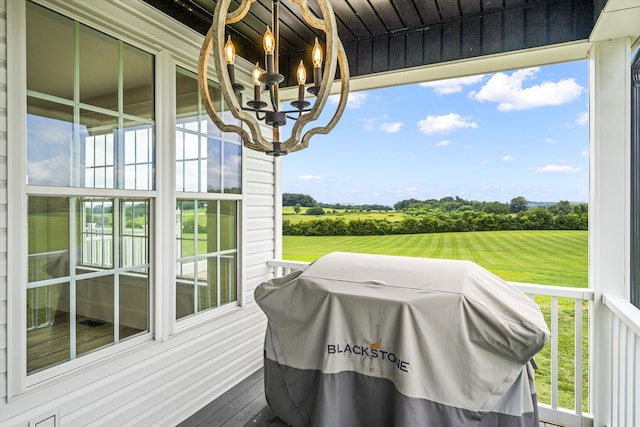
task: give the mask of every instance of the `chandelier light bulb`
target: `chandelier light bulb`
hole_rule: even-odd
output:
[[[260,85],[260,78],[263,72],[262,71],[260,68],[258,63],[256,61],[256,64],[252,72],[252,78],[254,85]]]
[[[314,68],[318,68],[321,67],[323,60],[323,53],[320,45],[317,38],[315,38],[315,43],[312,52],[312,59],[314,67]]]
[[[229,36],[224,48],[225,59],[227,64],[234,64],[235,60],[235,49],[233,44],[231,41],[231,37]]]
[[[297,69],[297,80],[299,85],[304,85],[306,81],[306,70],[304,66],[303,61],[301,60]]]
[[[274,53],[275,45],[275,41],[274,36],[270,28],[268,26],[263,39],[263,43],[264,49],[266,54],[272,54]]]

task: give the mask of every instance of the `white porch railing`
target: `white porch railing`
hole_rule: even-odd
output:
[[[603,303],[613,313],[611,336],[611,391],[611,427],[640,426],[640,311],[626,299],[621,297],[603,296]]]
[[[589,398],[583,395],[584,374],[588,373],[588,366],[583,366],[583,329],[588,321],[583,315],[583,304],[594,300],[594,293],[591,289],[517,283],[512,284],[535,300],[536,297],[550,298],[550,309],[546,314],[550,320],[551,339],[549,344],[550,348],[550,378],[548,384],[540,384],[538,378],[536,386],[540,389],[544,386],[550,389],[550,404],[539,403],[539,414],[541,419],[559,425],[574,427],[589,427],[593,425],[593,419],[591,415],[582,411],[582,401]],[[559,299],[569,299],[574,301],[573,329],[574,345],[572,349],[560,349],[558,343],[560,310]],[[559,360],[565,361],[572,360],[574,365],[573,391],[572,406],[567,408],[559,405]],[[274,277],[281,277],[294,271],[303,269],[309,264],[305,262],[278,260],[271,260],[268,265],[274,268]],[[635,356],[640,358],[640,340],[636,334],[635,343]],[[640,396],[640,392],[635,392],[636,399]],[[636,379],[635,390],[638,390],[638,383]],[[592,306],[589,304],[589,314]]]

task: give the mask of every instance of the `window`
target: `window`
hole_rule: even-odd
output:
[[[176,75],[177,110],[176,131],[176,187],[178,198],[176,202],[176,318],[181,319],[219,306],[237,301],[240,194],[242,190],[241,183],[241,142],[235,134],[226,134],[219,131],[206,115],[199,95],[196,75],[178,67]],[[210,90],[217,111],[222,112],[223,106],[220,90],[211,83]]]
[[[27,336],[27,375],[118,343],[150,330],[149,235],[152,199],[141,191],[154,190],[154,56],[35,4],[27,3],[27,220],[28,231]],[[98,198],[93,189],[102,189]]]

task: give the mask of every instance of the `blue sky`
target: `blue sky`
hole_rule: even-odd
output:
[[[509,202],[513,197],[523,196],[530,201],[555,202],[562,200],[585,203],[588,199],[588,122],[587,61],[576,62],[475,76],[427,84],[416,84],[352,93],[342,119],[330,134],[313,136],[308,148],[283,157],[283,192],[308,194],[323,203],[378,204],[392,205],[398,201],[411,198],[424,199],[457,196],[472,200]],[[335,109],[329,100],[321,119],[323,125]]]

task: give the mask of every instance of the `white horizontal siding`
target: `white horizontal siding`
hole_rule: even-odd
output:
[[[65,426],[86,425],[93,422],[99,425],[158,425],[153,420],[163,420],[162,425],[174,425],[257,369],[262,361],[262,350],[259,338],[263,339],[264,327],[254,327],[263,323],[263,315],[254,304],[252,307],[235,310],[214,322],[208,323],[176,335],[165,342],[154,342],[126,354],[103,361],[97,366],[80,370],[77,375],[67,375],[54,383],[39,387],[14,399],[3,411],[3,426],[26,425],[29,420],[44,413],[60,411],[63,415],[62,422]]]
[[[2,406],[2,402],[7,394],[7,321],[7,206],[7,91],[7,47],[6,0],[0,0],[0,409]]]
[[[246,236],[244,277],[245,281],[245,301],[249,304],[253,302],[253,293],[257,285],[271,277],[271,273],[267,268],[266,262],[270,255],[275,256],[275,214],[276,210],[274,197],[276,180],[274,172],[275,164],[273,158],[262,153],[245,150],[247,166],[246,171],[246,186],[244,190],[245,198],[245,229]]]

